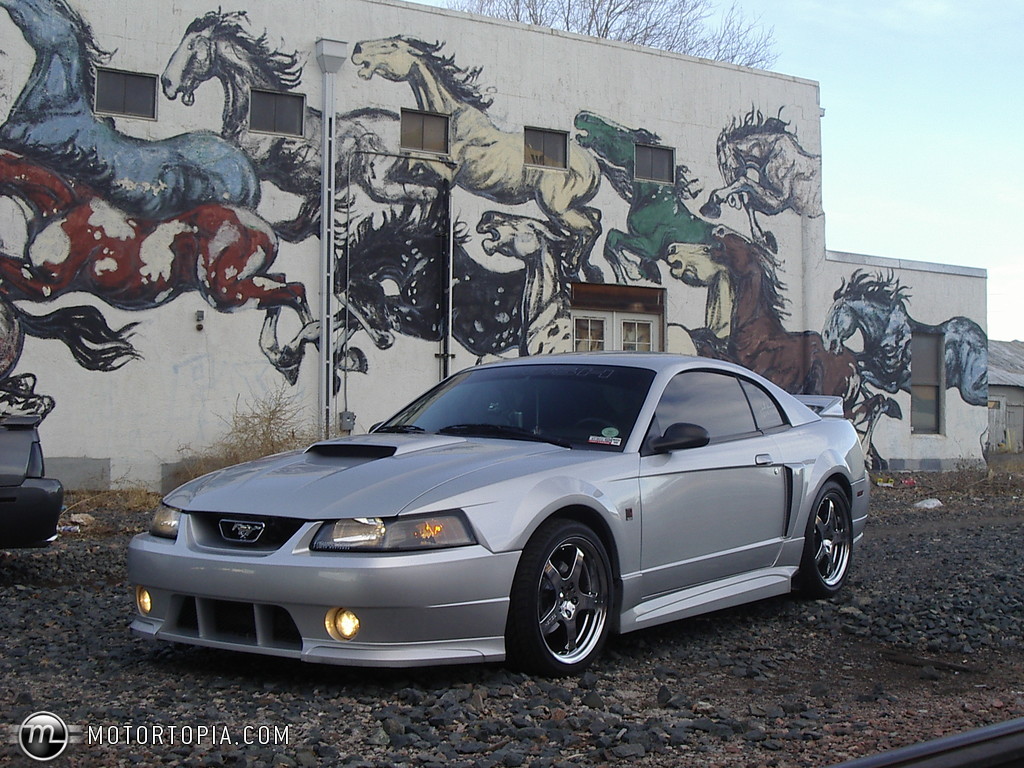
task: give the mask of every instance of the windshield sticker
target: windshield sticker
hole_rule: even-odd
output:
[[[621,445],[621,438],[617,437],[595,436],[590,436],[588,439],[588,443],[615,446]]]
[[[604,428],[601,433],[602,436],[608,438],[613,438],[619,436],[619,431],[616,427],[610,426]]]

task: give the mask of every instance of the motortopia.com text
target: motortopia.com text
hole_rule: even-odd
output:
[[[233,728],[227,725],[137,725],[124,724],[105,726],[85,726],[85,743],[92,745],[165,746],[232,745],[238,746],[247,745],[268,746],[289,744],[289,726],[249,725]]]

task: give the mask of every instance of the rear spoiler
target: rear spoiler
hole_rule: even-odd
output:
[[[845,418],[844,405],[843,398],[836,396],[810,395],[795,395],[796,399],[809,408],[821,417],[832,417]]]

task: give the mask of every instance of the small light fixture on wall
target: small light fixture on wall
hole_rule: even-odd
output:
[[[200,332],[204,330],[204,324],[205,314],[204,310],[196,310],[195,315],[196,331]]]

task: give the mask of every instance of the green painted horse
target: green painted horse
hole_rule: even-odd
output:
[[[692,189],[696,182],[689,178],[688,169],[682,165],[676,166],[674,183],[638,179],[635,175],[636,146],[656,146],[661,143],[658,136],[644,129],[630,129],[585,110],[575,117],[575,127],[581,132],[576,142],[594,152],[603,173],[620,196],[630,204],[626,232],[614,229],[608,231],[604,246],[604,256],[612,267],[618,282],[645,280],[661,283],[662,279],[658,261],[668,262],[669,248],[675,244],[712,245],[714,226],[692,214],[685,205],[700,191]],[[691,275],[672,269],[672,275],[686,282],[692,282]]]

